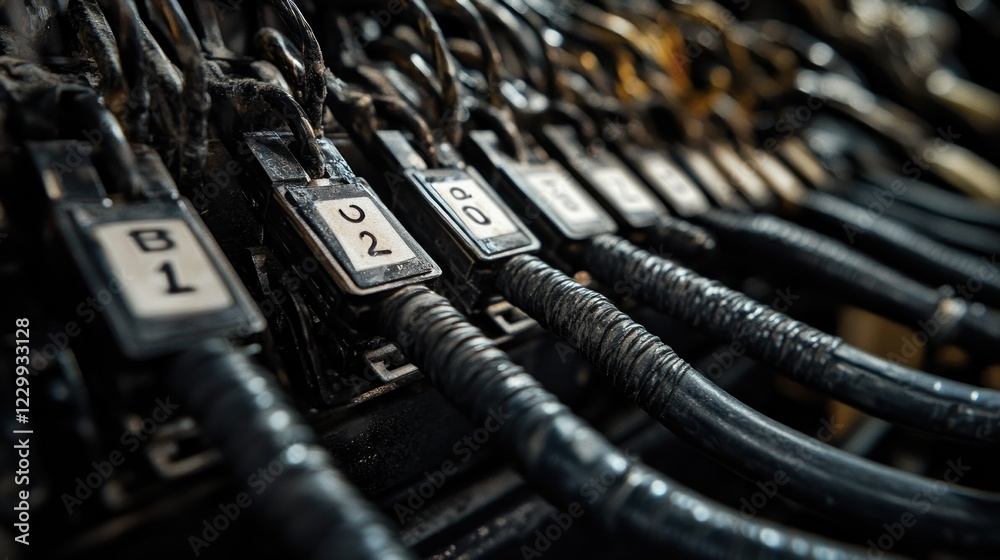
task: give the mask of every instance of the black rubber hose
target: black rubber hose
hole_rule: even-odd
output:
[[[1000,262],[995,263],[986,257],[977,257],[940,243],[888,217],[873,217],[866,209],[823,192],[810,191],[798,203],[809,227],[857,247],[889,265],[919,280],[935,284],[948,284],[958,287],[959,294],[994,307],[1000,305]],[[974,280],[977,287],[975,292],[965,288]]]
[[[209,67],[215,70],[209,81],[209,92],[215,100],[227,99],[231,101],[236,112],[244,121],[252,123],[263,114],[274,115],[283,119],[295,137],[298,148],[300,162],[312,178],[323,177],[326,173],[324,156],[318,140],[303,109],[289,93],[279,87],[252,79],[242,78],[226,78],[218,67]]]
[[[795,381],[827,394],[877,417],[903,425],[954,438],[995,444],[1000,442],[1000,392],[953,381],[898,365],[869,355],[847,344],[841,339],[810,327],[717,282],[635,246],[624,239],[613,235],[599,235],[586,246],[584,256],[587,267],[597,278],[609,284],[626,282],[641,301],[655,309],[722,340],[739,343],[747,354]]]
[[[272,476],[263,491],[253,487],[254,511],[263,516],[266,527],[275,529],[297,556],[321,560],[340,558],[381,560],[415,558],[397,539],[381,516],[333,466],[328,452],[317,444],[314,433],[271,381],[269,374],[246,355],[229,347],[224,342],[209,342],[182,354],[172,365],[167,377],[168,389],[198,421],[208,438],[218,446],[236,480],[243,482],[262,468]]]
[[[115,37],[103,13],[95,0],[72,0],[67,7],[67,15],[77,32],[79,41],[83,49],[94,61],[98,69],[99,85],[106,104],[119,120],[124,120],[128,98],[128,90],[125,79]]]
[[[875,531],[888,521],[916,515],[920,529],[913,539],[951,547],[1000,549],[1000,498],[994,494],[946,484],[904,472],[853,455],[803,435],[751,409],[706,379],[665,344],[616,308],[607,298],[582,286],[536,257],[524,255],[511,258],[497,276],[498,288],[505,298],[576,348],[601,373],[607,376],[617,390],[679,436],[750,479],[770,481],[779,473],[788,479],[782,490],[785,496],[809,507],[838,515],[847,522],[860,523]],[[935,496],[938,500],[916,513],[914,499],[919,496]]]
[[[128,0],[113,2],[106,0],[97,0],[103,13],[117,15],[116,19],[108,20],[117,31],[116,37],[123,75],[128,87],[128,98],[126,103],[130,117],[124,125],[128,130],[128,137],[138,142],[144,142],[148,136],[150,100],[145,71],[144,51],[142,45],[143,25],[134,3]]]
[[[968,252],[988,256],[996,255],[1000,248],[1000,232],[983,226],[966,222],[896,200],[895,195],[891,191],[874,186],[855,183],[849,190],[834,193],[871,211],[876,216],[883,214],[901,222],[932,238]]]
[[[813,280],[854,303],[894,320],[921,328],[932,322],[940,326],[936,340],[942,343],[949,341],[988,358],[998,355],[997,342],[1000,338],[1000,314],[981,305],[972,304],[961,298],[949,297],[831,238],[773,216],[744,214],[712,209],[693,218],[712,232],[723,251],[733,254],[750,253],[758,259],[780,265],[783,269],[808,273]]]
[[[934,185],[896,175],[877,173],[867,173],[864,177],[880,187],[891,191],[898,200],[916,207],[968,223],[1000,231],[1000,207],[984,203]]]
[[[266,0],[275,10],[298,44],[299,50],[303,55],[305,73],[303,82],[301,86],[303,91],[303,107],[308,117],[310,125],[316,134],[321,136],[324,132],[324,125],[323,121],[326,91],[326,68],[320,46],[313,30],[293,0]]]
[[[668,217],[650,231],[648,244],[655,247],[662,254],[671,254],[683,259],[702,259],[713,252],[716,248],[716,241],[708,231],[683,219],[672,217]]]
[[[682,551],[698,558],[843,558],[860,553],[776,525],[743,520],[738,514],[703,498],[628,457],[568,409],[469,322],[443,297],[419,286],[401,290],[380,305],[380,323],[428,378],[452,403],[480,425],[497,425],[496,438],[515,458],[523,475],[544,495],[569,512],[581,507],[608,533],[627,537],[661,551]]]
[[[182,159],[180,176],[186,184],[198,184],[208,152],[207,143],[208,126],[207,122],[211,101],[207,91],[207,77],[200,42],[191,24],[176,0],[158,0],[152,3],[151,14],[163,33],[172,38],[184,78],[183,91],[182,95],[186,138],[181,150]]]

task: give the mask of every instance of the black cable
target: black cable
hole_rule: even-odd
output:
[[[936,340],[942,342],[949,341],[988,357],[997,355],[997,342],[1000,338],[1000,314],[981,305],[971,304],[964,299],[951,297],[924,285],[833,239],[770,215],[749,215],[714,209],[691,218],[711,231],[722,249],[734,254],[744,252],[753,254],[755,258],[778,264],[784,269],[807,273],[817,282],[837,292],[856,304],[892,319],[912,325],[925,325],[932,322],[940,327]]]
[[[79,40],[88,55],[93,58],[98,70],[100,88],[106,104],[113,113],[120,119],[125,115],[128,92],[114,35],[103,13],[95,0],[74,0],[68,5],[67,14],[78,35]]]
[[[981,225],[959,220],[955,218],[898,200],[891,191],[872,185],[854,183],[850,189],[835,194],[869,210],[874,217],[885,215],[906,224],[927,236],[965,251],[988,257],[996,254],[1000,249],[1000,232]]]
[[[713,236],[705,229],[686,220],[674,217],[664,217],[655,226],[646,230],[650,234],[646,245],[657,246],[659,251],[676,256],[677,258],[699,260],[716,250],[716,242]]]
[[[963,286],[975,279],[980,285],[970,299],[995,307],[1000,305],[1000,270],[986,258],[985,264],[981,259],[938,242],[888,217],[872,217],[866,209],[823,192],[809,191],[798,202],[805,221],[812,228],[864,250],[881,261],[913,277],[927,282]]]
[[[324,100],[326,95],[326,80],[325,76],[326,68],[319,43],[311,27],[293,0],[267,0],[275,9],[279,16],[294,38],[298,43],[298,47],[303,56],[305,71],[304,81],[301,85],[303,92],[303,106],[308,117],[310,124],[316,135],[323,135]]]
[[[253,490],[254,511],[263,516],[266,527],[273,527],[296,556],[321,560],[340,558],[381,560],[415,558],[397,539],[382,517],[333,466],[328,451],[319,445],[312,430],[272,382],[268,373],[245,354],[217,341],[189,350],[177,358],[166,377],[168,388],[198,421],[208,439],[218,446],[235,479],[244,483],[251,474],[265,468],[272,476],[264,491]]]
[[[128,137],[138,142],[145,142],[148,135],[150,96],[147,87],[142,39],[142,31],[143,25],[133,2],[129,0],[114,2],[107,0],[98,0],[103,12],[116,14],[117,36],[117,45],[122,64],[123,76],[129,87],[127,105],[130,117],[122,124],[128,129]]]
[[[379,312],[382,324],[406,354],[448,399],[477,423],[485,423],[491,416],[503,418],[496,433],[501,445],[515,456],[522,474],[541,492],[563,508],[581,507],[608,532],[630,538],[661,551],[679,550],[699,558],[841,558],[860,554],[772,524],[744,520],[737,514],[704,499],[629,458],[569,410],[468,321],[444,298],[423,287],[403,288],[380,305]],[[607,489],[593,497],[583,491],[597,479]]]
[[[995,444],[1000,442],[1000,392],[956,382],[881,360],[852,347],[839,338],[792,319],[724,285],[641,249],[615,235],[601,235],[592,239],[585,249],[584,258],[591,273],[606,283],[627,282],[638,298],[655,309],[726,342],[738,342],[747,354],[787,377],[878,417],[903,425],[951,437]]]
[[[519,161],[526,160],[527,146],[517,130],[509,100],[501,92],[501,85],[505,80],[502,56],[485,19],[471,0],[435,0],[429,3],[432,10],[437,7],[447,11],[447,14],[458,19],[461,26],[469,30],[480,50],[477,64],[485,79],[486,90],[483,95],[488,103],[483,103],[479,96],[470,96],[471,111],[475,121],[481,126],[496,131],[501,141],[501,145]]]
[[[184,78],[182,99],[183,103],[182,108],[187,118],[184,121],[184,141],[181,145],[180,177],[186,184],[197,184],[207,156],[207,122],[210,99],[207,92],[207,78],[200,43],[191,24],[178,4],[176,0],[155,0],[152,11],[154,20],[160,28],[172,41],[179,59]]]
[[[144,190],[145,179],[140,172],[136,157],[118,122],[108,109],[101,104],[95,92],[88,90],[82,90],[65,96],[67,105],[93,130],[101,131],[99,146],[101,155],[109,162],[107,167],[114,171],[114,180],[117,192],[122,193],[133,199],[139,198]]]
[[[926,183],[899,176],[868,172],[863,174],[864,178],[883,188],[890,190],[897,199],[905,203],[961,221],[1000,231],[1000,207],[983,203],[957,193]]]
[[[273,64],[281,71],[282,75],[287,82],[296,85],[299,90],[305,79],[305,66],[301,54],[280,31],[269,27],[265,27],[257,31],[254,37],[254,44],[260,51],[264,58]]]
[[[441,90],[441,95],[436,97],[440,107],[440,113],[437,117],[449,141],[454,145],[460,145],[463,134],[462,123],[463,117],[462,96],[457,79],[457,64],[449,50],[442,30],[427,5],[421,0],[395,0],[399,16],[416,30],[428,48]],[[367,11],[373,6],[370,2],[360,2],[356,0],[341,3],[338,7]],[[379,6],[387,5],[386,0],[380,0]]]
[[[230,99],[237,113],[247,122],[253,122],[255,116],[270,113],[280,116],[288,125],[296,139],[300,158],[308,174],[313,178],[323,177],[326,173],[325,159],[309,120],[303,109],[290,94],[279,87],[255,80],[244,78],[227,78],[217,66],[210,64],[209,68],[213,70],[209,78],[209,93],[218,99]]]
[[[749,478],[770,480],[780,471],[790,479],[783,488],[787,497],[814,508],[833,513],[875,529],[890,520],[914,514],[913,497],[930,494],[940,498],[918,517],[921,530],[913,538],[953,547],[1000,549],[1000,498],[991,493],[947,485],[869,461],[807,437],[765,417],[718,388],[681,359],[673,350],[632,320],[601,295],[582,286],[536,257],[524,255],[512,258],[498,274],[498,288],[505,298],[569,343],[619,390],[654,418],[698,448]]]

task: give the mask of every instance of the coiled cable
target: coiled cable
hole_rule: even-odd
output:
[[[951,437],[994,444],[1000,443],[1000,392],[949,380],[878,359],[846,344],[842,339],[810,327],[717,282],[635,246],[626,240],[613,235],[599,235],[589,242],[583,255],[588,269],[598,278],[608,283],[627,282],[638,298],[655,309],[726,342],[738,342],[750,356],[790,378],[880,418],[911,427]]]
[[[752,557],[759,558],[838,558],[855,556],[859,553],[771,524],[744,520],[733,512],[705,500],[628,457],[568,409],[467,320],[446,299],[424,287],[406,287],[379,304],[380,322],[406,354],[450,401],[477,423],[485,423],[491,415],[502,419],[496,433],[501,445],[515,456],[522,473],[541,492],[562,507],[581,507],[610,534],[623,534],[657,550],[680,550],[697,557],[712,558]],[[584,490],[592,486],[596,480],[606,489],[592,494]]]
[[[988,259],[981,259],[938,242],[894,220],[885,217],[873,219],[864,208],[822,192],[812,191],[800,199],[800,207],[811,228],[865,249],[881,261],[910,275],[930,282],[963,286],[974,279],[980,285],[975,294],[966,292],[976,300],[992,306],[1000,305],[1000,269]]]
[[[810,507],[844,516],[873,528],[905,514],[913,516],[914,496],[933,495],[940,498],[919,516],[921,531],[914,538],[954,547],[999,549],[1000,537],[995,528],[1000,522],[1000,498],[991,493],[954,486],[941,487],[943,483],[880,465],[809,438],[758,413],[716,386],[683,360],[672,349],[629,318],[603,296],[584,287],[536,257],[523,255],[509,259],[498,275],[497,286],[506,299],[573,346],[624,395],[682,438],[745,476],[770,481],[778,471],[787,475],[786,496]]]
[[[996,341],[1000,339],[1000,314],[977,304],[939,292],[835,240],[771,215],[748,215],[712,209],[695,217],[695,222],[711,231],[722,248],[732,253],[751,252],[760,258],[777,263],[790,270],[797,270],[807,273],[818,282],[837,291],[855,303],[885,316],[911,325],[935,321],[940,327],[938,338],[941,342],[950,341],[987,357],[997,355]]]

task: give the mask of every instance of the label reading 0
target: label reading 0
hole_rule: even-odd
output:
[[[400,264],[414,258],[415,255],[393,226],[371,200],[365,196],[339,199],[319,201],[315,205],[316,210],[333,233],[354,269],[360,271]]]
[[[150,219],[110,223],[94,227],[93,234],[108,262],[115,278],[119,281],[127,304],[135,315],[144,318],[153,318],[202,313],[224,309],[233,304],[233,298],[218,272],[185,222],[180,219]]]
[[[518,227],[483,189],[477,182],[471,179],[447,180],[431,181],[430,184],[474,237],[481,239],[488,239],[518,232]]]

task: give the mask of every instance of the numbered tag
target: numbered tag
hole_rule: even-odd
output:
[[[428,171],[416,171],[409,174],[414,183],[419,186],[428,202],[436,209],[438,218],[443,218],[452,234],[461,237],[480,260],[491,260],[538,249],[539,244],[537,240],[495,193],[476,173],[458,169],[450,170],[443,169]]]
[[[764,177],[776,192],[785,200],[797,202],[805,195],[806,189],[799,179],[782,163],[774,156],[767,152],[759,150],[751,150],[750,154],[760,175]]]
[[[378,268],[395,266],[415,258],[414,253],[399,233],[392,225],[371,199],[359,197],[315,202],[315,209],[333,233],[353,268],[358,271],[365,271]]]
[[[791,137],[777,146],[780,156],[807,180],[814,188],[826,188],[829,176],[823,165],[811,151],[805,142],[796,137]]]
[[[705,195],[676,164],[657,152],[649,151],[640,161],[642,171],[651,184],[669,203],[677,214],[685,217],[699,214],[710,209],[710,202]]]
[[[609,203],[613,205],[620,215],[626,219],[631,226],[639,228],[655,224],[666,215],[666,211],[662,204],[639,180],[633,173],[618,165],[596,168],[591,174],[593,185]]]
[[[162,318],[211,312],[229,307],[234,302],[230,292],[217,271],[185,222],[179,219],[162,219],[158,220],[132,220],[95,226],[92,232],[110,266],[112,273],[120,282],[125,299],[133,313],[142,318]]]
[[[592,193],[626,225],[632,228],[645,228],[662,222],[668,215],[667,209],[625,165],[617,156],[607,149],[589,150],[581,142],[576,129],[569,125],[556,125],[550,124],[543,127],[539,140],[545,150],[554,158],[564,164],[576,180]]]
[[[597,234],[614,232],[616,228],[614,221],[564,169],[556,164],[541,164],[537,165],[521,165],[516,168],[523,178],[519,185],[531,201],[556,224],[564,235],[572,239],[583,239]]]
[[[498,204],[487,196],[483,188],[471,179],[458,179],[454,180],[432,181],[431,186],[440,199],[444,201],[454,216],[458,219],[473,236],[479,239],[487,239],[517,232],[518,228],[513,221],[505,212],[501,210]]]
[[[215,336],[245,336],[264,329],[263,318],[202,223],[184,201],[153,200],[115,205],[92,202],[65,202],[61,204],[58,222],[97,302],[102,303],[102,309],[125,354],[135,358],[147,358],[184,348],[194,342]]]
[[[678,152],[704,189],[712,196],[719,205],[727,208],[744,210],[748,207],[740,198],[730,184],[729,180],[723,175],[709,157],[699,151],[688,149],[684,147],[678,147]]]
[[[766,184],[732,147],[722,144],[713,144],[712,151],[717,162],[725,169],[732,181],[754,206],[765,206],[774,200]]]
[[[276,197],[300,235],[306,239],[339,286],[348,294],[362,295],[428,280],[440,275],[440,269],[375,196],[359,182],[345,185],[279,186],[276,190]]]
[[[260,203],[271,234],[283,244],[292,260],[312,256],[321,264],[334,282],[347,295],[362,296],[436,278],[442,271],[367,186],[359,180],[331,141],[324,138],[319,140],[324,156],[327,177],[309,181],[303,170],[285,171],[285,161],[301,167],[287,145],[294,140],[288,133],[254,132],[243,136],[263,172],[264,179],[257,190],[267,202]]]

